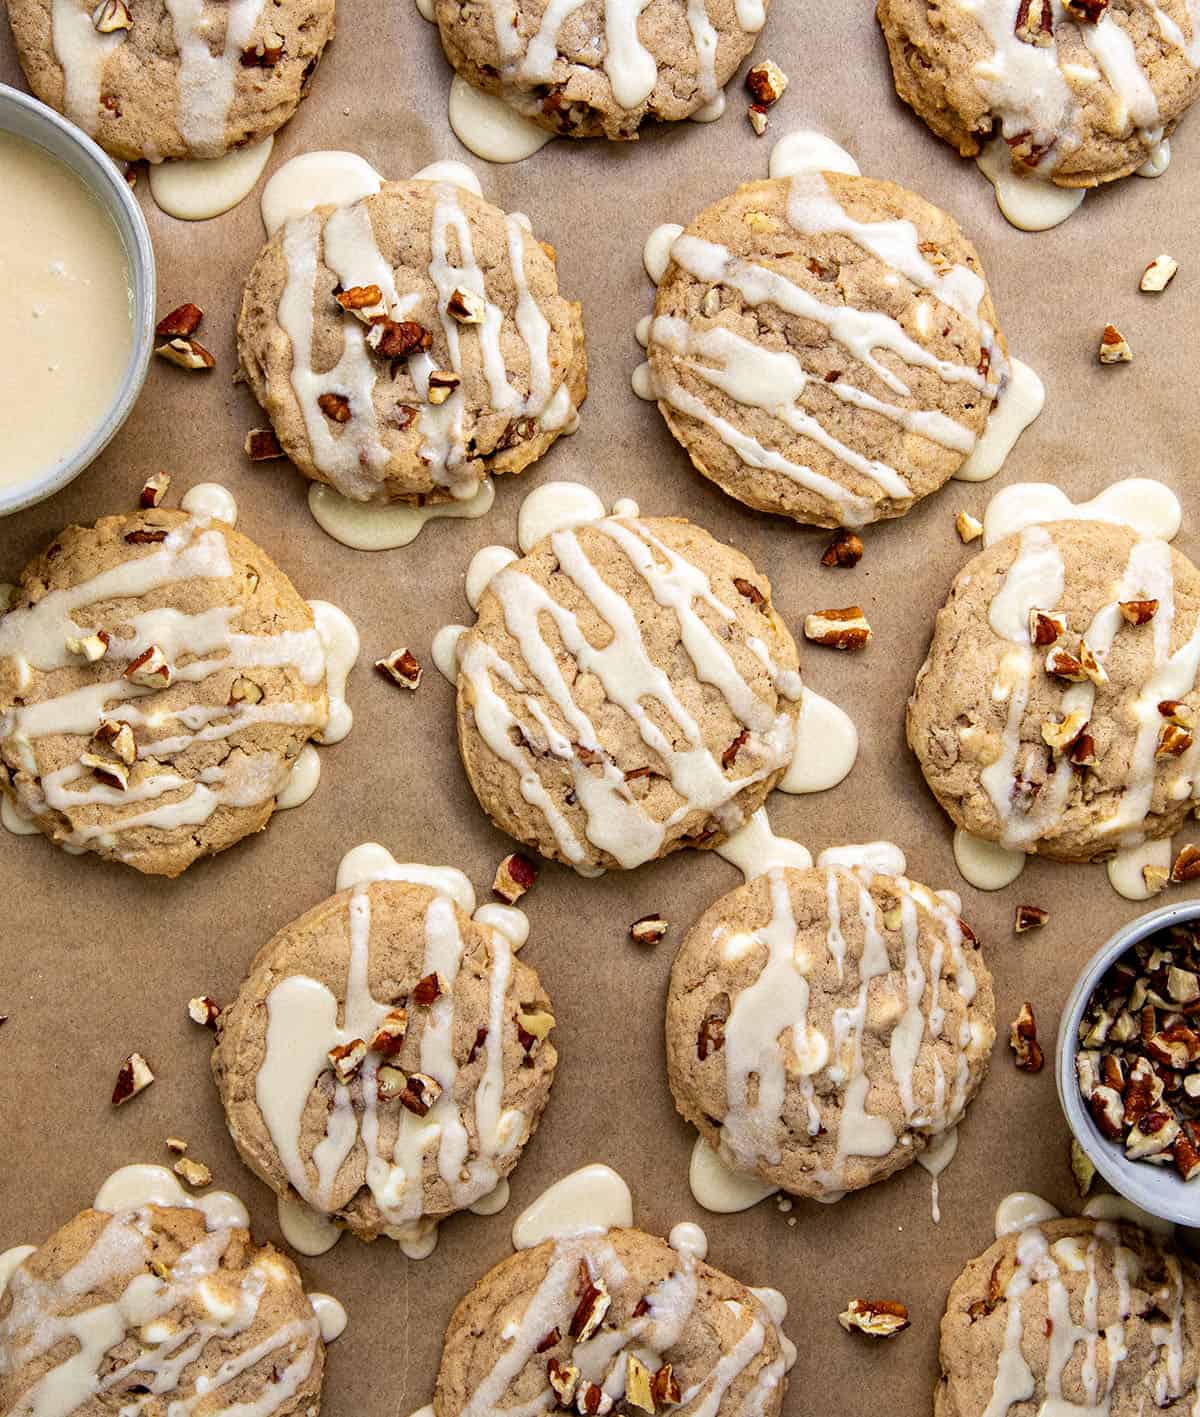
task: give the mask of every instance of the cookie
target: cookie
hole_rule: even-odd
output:
[[[962,568],[936,621],[932,642],[908,705],[907,736],[931,790],[958,827],[1007,847],[1064,861],[1087,861],[1177,830],[1191,811],[1200,765],[1191,727],[1200,706],[1200,571],[1165,542],[1107,522],[1063,522],[1031,527],[985,550]]]
[[[665,1241],[631,1228],[546,1242],[515,1254],[487,1273],[459,1304],[448,1325],[433,1401],[434,1417],[570,1407],[584,1413],[608,1412],[624,1396],[624,1410],[669,1410],[685,1417],[731,1417],[741,1412],[777,1416],[786,1390],[787,1343],[760,1296],[715,1268],[682,1243],[677,1251]],[[659,1398],[650,1400],[657,1378]]]
[[[572,422],[587,389],[580,307],[559,295],[554,249],[537,241],[523,214],[507,214],[451,182],[386,182],[379,192],[344,208],[321,207],[284,225],[263,248],[248,277],[237,327],[241,369],[298,471],[357,501],[440,501],[470,498],[487,475],[519,472],[540,457]]]
[[[1175,125],[1200,92],[1197,18],[1187,0],[1104,0],[1104,4],[1072,6],[1073,14],[1053,0],[991,0],[981,5],[930,0],[877,0],[877,14],[887,42],[897,94],[940,136],[966,156],[975,156],[992,136],[1003,136],[1011,150],[1014,169],[1071,188],[1088,188],[1134,173]]]
[[[460,639],[457,708],[459,750],[479,803],[498,827],[544,855],[587,873],[614,867],[630,868],[685,846],[715,846],[743,823],[779,780],[793,755],[801,691],[795,642],[772,605],[770,584],[742,554],[682,519],[612,517],[553,533],[492,578],[480,602],[477,624]]]
[[[293,1262],[270,1246],[256,1247],[245,1229],[229,1225],[208,1230],[200,1210],[151,1205],[115,1214],[86,1209],[17,1266],[0,1295],[0,1410],[8,1414],[79,1414],[96,1417],[119,1411],[156,1415],[178,1410],[209,1417],[232,1411],[260,1413],[263,1417],[316,1416],[320,1401],[325,1354],[318,1323]]]
[[[1200,1332],[1200,1275],[1192,1261],[1133,1224],[1073,1218],[1048,1221],[1002,1238],[969,1264],[951,1288],[940,1332],[941,1375],[935,1394],[934,1417],[976,1417],[983,1412],[1105,1412],[1114,1417],[1136,1417],[1151,1411],[1186,1417],[1196,1409]]]
[[[804,173],[788,179],[752,182],[705,210],[671,247],[671,260],[658,288],[648,347],[652,386],[661,412],[698,471],[747,506],[818,526],[856,526],[902,514],[959,470],[985,429],[994,402],[1008,376],[1007,350],[978,257],[954,220],[922,199],[889,182],[835,173]]]
[[[70,526],[24,569],[11,608],[0,620],[0,785],[19,811],[60,847],[126,863],[147,874],[178,875],[199,857],[221,851],[266,825],[301,747],[324,729],[328,716],[325,653],[309,607],[264,551],[225,524],[161,508],[102,518],[93,527]]]
[[[334,0],[230,0],[227,4],[207,5],[199,0],[16,0],[9,0],[7,11],[21,66],[35,95],[70,118],[116,158],[127,160],[210,159],[273,134],[290,118],[303,97],[324,48],[334,33]]]
[[[423,885],[377,880],[335,895],[281,930],[258,954],[234,1003],[221,1015],[213,1070],[231,1134],[246,1164],[280,1196],[293,1195],[363,1238],[417,1239],[446,1217],[489,1194],[513,1168],[547,1101],[557,1055],[545,1036],[554,1023],[535,973],[514,957],[512,946],[498,931],[469,918],[448,898]]]
[[[995,1034],[992,984],[975,937],[950,906],[921,884],[865,870],[832,866],[811,870],[775,869],[719,898],[687,935],[672,967],[666,1013],[667,1074],[678,1110],[733,1167],[796,1195],[825,1198],[869,1185],[912,1163],[933,1140],[958,1123],[983,1079]]]
[[[641,125],[652,120],[679,121],[723,100],[722,89],[753,47],[765,21],[768,0],[654,0],[633,6],[625,0],[577,0],[565,5],[547,0],[493,0],[482,5],[469,0],[436,0],[435,15],[446,57],[460,75],[474,87],[497,96],[543,128],[564,136],[635,140]]]

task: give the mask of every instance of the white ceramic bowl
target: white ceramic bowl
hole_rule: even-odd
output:
[[[0,130],[43,147],[75,173],[102,204],[117,228],[127,261],[133,295],[132,343],[126,367],[110,408],[82,443],[35,476],[9,487],[0,487],[0,516],[22,509],[53,495],[73,479],[97,457],[127,418],[143,386],[153,347],[156,277],[154,253],[144,216],[122,173],[105,153],[81,131],[55,111],[16,89],[0,84]]]
[[[1166,927],[1200,919],[1200,901],[1192,900],[1156,909],[1126,924],[1094,955],[1078,979],[1061,1015],[1056,1051],[1056,1079],[1060,1101],[1073,1134],[1105,1180],[1121,1195],[1155,1216],[1186,1226],[1200,1226],[1200,1179],[1185,1183],[1173,1166],[1158,1166],[1126,1159],[1121,1145],[1102,1136],[1080,1094],[1074,1064],[1079,1047],[1078,1027],[1092,993],[1105,972],[1140,941]]]

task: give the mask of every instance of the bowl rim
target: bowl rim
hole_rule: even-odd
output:
[[[1076,980],[1061,1013],[1056,1044],[1056,1083],[1060,1103],[1070,1130],[1101,1176],[1122,1196],[1156,1217],[1186,1226],[1200,1225],[1200,1183],[1185,1183],[1174,1171],[1126,1159],[1122,1150],[1102,1136],[1083,1100],[1076,1080],[1075,1059],[1079,1050],[1078,1025],[1096,984],[1113,963],[1142,940],[1171,925],[1200,919],[1200,900],[1194,899],[1160,907],[1126,922],[1093,955]],[[1158,1176],[1172,1181],[1172,1186],[1152,1183]]]
[[[61,162],[65,150],[73,149],[82,159],[81,165],[70,168],[104,207],[114,222],[127,260],[132,291],[132,336],[129,358],[120,383],[106,414],[75,449],[40,475],[0,490],[0,517],[22,510],[59,492],[93,462],[124,423],[139,396],[146,377],[153,348],[157,278],[154,252],[145,215],[118,166],[89,136],[56,111],[18,89],[0,83],[0,131],[37,143]],[[38,136],[16,129],[7,119],[15,110],[29,116]]]

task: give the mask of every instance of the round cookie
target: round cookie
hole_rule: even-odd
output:
[[[446,57],[460,75],[474,87],[497,96],[538,125],[565,136],[634,140],[643,122],[686,120],[708,105],[723,105],[723,87],[752,49],[765,22],[768,0],[705,0],[698,6],[685,0],[654,0],[635,6],[624,0],[589,0],[566,6],[547,0],[491,0],[483,5],[467,0],[436,0],[435,15]]]
[[[203,1417],[239,1410],[274,1417],[316,1413],[320,1400],[325,1355],[319,1325],[293,1262],[270,1246],[256,1247],[245,1229],[231,1226],[208,1229],[199,1209],[151,1206],[114,1214],[86,1209],[20,1264],[0,1291],[0,1412],[50,1412],[98,1417],[119,1411],[187,1411]]]
[[[662,1240],[631,1228],[546,1242],[515,1254],[489,1271],[461,1301],[448,1324],[433,1402],[435,1417],[559,1407],[584,1412],[598,1412],[597,1384],[629,1410],[659,1410],[718,1417],[747,1412],[776,1417],[782,1407],[791,1350],[761,1296],[708,1264],[682,1242],[676,1250]],[[657,1380],[664,1397],[653,1404],[644,1386]],[[550,1372],[561,1386],[552,1390]]]
[[[1126,176],[1140,167],[1200,93],[1195,10],[1184,0],[1105,0],[1102,5],[1079,4],[1076,11],[1100,10],[1098,22],[1076,17],[1058,0],[991,0],[981,5],[936,3],[932,0],[877,0],[877,12],[888,46],[897,94],[940,136],[966,156],[975,156],[992,136],[1003,136],[1011,149],[1014,168],[1066,187],[1085,188]]]
[[[516,959],[511,945],[499,931],[469,918],[452,900],[428,887],[399,881],[375,881],[334,895],[280,931],[257,955],[234,1003],[221,1014],[212,1066],[231,1134],[246,1164],[280,1196],[293,1195],[366,1240],[385,1234],[410,1243],[429,1233],[440,1220],[488,1195],[512,1171],[546,1104],[558,1054],[545,1037],[554,1023],[535,972]],[[341,1050],[342,1080],[335,1078],[331,1050]]]
[[[546,856],[592,874],[601,869],[636,866],[685,846],[715,846],[744,822],[774,787],[793,756],[801,692],[796,644],[771,603],[771,585],[742,554],[682,519],[610,517],[553,533],[491,579],[479,605],[477,623],[460,640],[457,704],[458,741],[467,776],[481,805],[498,827]]]
[[[63,849],[91,851],[149,874],[178,875],[199,857],[223,850],[266,825],[299,751],[328,722],[325,653],[308,605],[263,550],[225,524],[160,508],[103,518],[92,527],[70,526],[24,568],[9,612],[0,618],[0,785],[21,814]]]
[[[1200,765],[1190,726],[1200,708],[1200,571],[1166,542],[1105,522],[1066,521],[1028,528],[982,551],[960,571],[936,620],[932,641],[908,705],[907,736],[931,790],[959,828],[1010,848],[1067,862],[1108,857],[1121,847],[1172,834],[1190,813]]]
[[[522,214],[509,215],[451,182],[386,182],[379,192],[345,208],[320,207],[287,223],[265,245],[247,278],[238,325],[239,359],[251,389],[269,417],[284,450],[301,473],[355,500],[423,502],[470,498],[486,475],[521,472],[574,424],[575,409],[587,393],[581,310],[559,294],[554,249],[537,241]]]
[[[1067,1218],[1048,1221],[1002,1238],[969,1264],[951,1288],[940,1330],[941,1377],[935,1392],[934,1417],[976,1417],[985,1411],[1020,1413],[1103,1411],[1113,1417],[1138,1417],[1151,1411],[1187,1417],[1196,1409],[1200,1332],[1200,1275],[1192,1261],[1133,1224]]]
[[[752,1174],[795,1195],[824,1198],[871,1184],[910,1164],[936,1137],[958,1123],[986,1072],[995,1032],[991,979],[972,932],[932,890],[903,878],[833,865],[812,870],[774,869],[718,899],[687,934],[672,968],[666,1014],[667,1073],[678,1110],[734,1170]]]
[[[1008,377],[1007,352],[978,257],[954,220],[929,203],[892,183],[837,173],[804,173],[791,178],[749,183],[703,212],[671,246],[671,260],[658,288],[648,347],[651,380],[661,413],[699,471],[745,505],[818,526],[856,526],[902,514],[958,471],[984,431],[994,402]]]
[[[324,48],[334,33],[334,0],[231,0],[222,4],[205,4],[200,0],[22,0],[9,0],[7,11],[21,66],[35,95],[70,118],[115,157],[126,160],[209,159],[270,136],[290,118],[303,97]]]

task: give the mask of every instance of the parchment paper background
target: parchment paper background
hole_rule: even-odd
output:
[[[987,182],[898,105],[868,0],[776,0],[756,55],[776,58],[793,81],[761,141],[750,131],[738,82],[720,123],[670,127],[625,146],[557,141],[521,165],[493,168],[462,150],[445,121],[449,75],[435,35],[409,0],[340,0],[339,30],[300,112],[278,137],[268,172],[304,149],[349,148],[399,178],[440,157],[472,160],[492,201],[530,213],[537,234],[557,246],[562,288],[584,302],[592,380],[579,431],[522,479],[502,481],[489,519],[433,523],[411,547],[369,556],[328,540],[307,514],[304,483],[285,463],[247,464],[241,440],[262,417],[234,376],[233,322],[243,277],[264,237],[255,198],[218,220],[191,226],[162,216],[139,181],[159,259],[159,313],[190,299],[208,312],[199,336],[219,360],[212,375],[190,375],[156,360],[134,416],[100,461],[58,497],[0,524],[0,579],[8,579],[65,524],[131,506],[146,474],[163,467],[174,476],[169,502],[197,480],[221,480],[238,496],[242,529],[265,546],[303,591],[341,604],[360,629],[364,654],[349,688],[357,726],[344,744],[322,751],[323,781],[307,807],[278,815],[265,833],[169,882],[52,850],[41,838],[0,837],[0,1066],[0,1248],[40,1240],[88,1203],[110,1169],[132,1160],[167,1161],[162,1139],[173,1132],[249,1203],[257,1235],[279,1242],[273,1197],[238,1163],[208,1073],[210,1036],[187,1021],[185,1001],[199,991],[229,1001],[253,952],[283,924],[330,893],[340,855],[366,838],[383,842],[400,858],[455,863],[471,876],[483,900],[508,841],[489,827],[466,787],[453,743],[451,690],[428,660],[434,630],[470,616],[461,587],[471,553],[490,541],[512,541],[521,497],[543,480],[575,477],[610,499],[632,494],[646,513],[683,513],[743,548],[769,574],[798,638],[805,611],[860,602],[876,633],[862,656],[807,649],[805,677],[852,712],[863,739],[858,765],[842,787],[818,797],[772,799],[773,825],[812,847],[888,836],[903,845],[915,878],[960,890],[997,980],[999,1035],[990,1075],[963,1125],[958,1158],[942,1178],[942,1224],[931,1224],[929,1177],[918,1167],[831,1207],[797,1202],[793,1228],[771,1200],[738,1217],[701,1213],[686,1186],[692,1132],[675,1116],[665,1082],[660,1034],[665,981],[675,945],[704,908],[741,878],[717,856],[693,853],[589,883],[549,866],[524,902],[534,927],[525,957],[542,973],[559,1020],[560,1072],[544,1122],[516,1173],[506,1213],[451,1220],[432,1259],[412,1264],[385,1240],[368,1247],[348,1237],[323,1258],[300,1261],[307,1283],[341,1297],[351,1322],[329,1354],[326,1417],[401,1417],[430,1398],[443,1327],[460,1295],[508,1250],[512,1218],[552,1180],[593,1159],[611,1163],[632,1185],[638,1224],[661,1234],[684,1217],[704,1224],[715,1264],[786,1293],[799,1354],[785,1410],[793,1417],[928,1413],[944,1295],[963,1264],[991,1241],[993,1206],[1010,1189],[1036,1189],[1065,1209],[1076,1205],[1051,1065],[1034,1078],[1015,1071],[1004,1038],[1021,1000],[1032,1001],[1049,1058],[1062,1002],[1088,954],[1140,908],[1112,894],[1102,868],[1031,866],[1018,884],[991,898],[964,886],[953,867],[950,831],[903,744],[902,707],[951,576],[967,557],[952,528],[959,507],[978,512],[1005,482],[1052,479],[1078,499],[1130,474],[1158,476],[1178,490],[1189,512],[1179,546],[1200,551],[1196,377],[1200,133],[1183,128],[1168,175],[1090,197],[1071,222],[1044,236],[1018,234],[1000,218]],[[1046,379],[1048,408],[993,484],[951,484],[901,521],[868,530],[864,561],[851,573],[819,567],[826,536],[745,511],[697,477],[652,408],[632,395],[628,377],[641,356],[631,331],[652,295],[640,261],[643,238],[659,221],[685,221],[741,181],[764,176],[772,139],[801,126],[817,127],[854,152],[864,171],[909,185],[956,215],[979,247],[1011,347]],[[886,1345],[846,1336],[834,1318],[850,1297],[903,1299],[913,1328]],[[159,1080],[119,1113],[107,1102],[119,1061],[132,1048],[145,1052]],[[377,678],[370,661],[405,643],[428,665],[422,688],[410,696]],[[1105,321],[1117,323],[1136,351],[1133,366],[1101,370],[1094,354]],[[1164,296],[1138,294],[1142,266],[1169,250],[1183,268]],[[628,923],[654,910],[673,922],[667,941],[647,952],[627,940]],[[1018,899],[1047,907],[1050,925],[1017,939],[1010,928]],[[0,35],[0,79],[21,83],[7,31]]]

